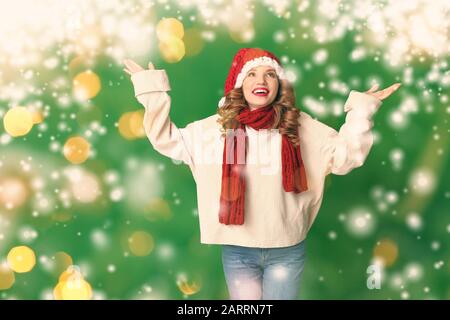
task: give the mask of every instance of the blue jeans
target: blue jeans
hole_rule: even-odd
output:
[[[305,240],[296,245],[287,247],[277,248],[255,248],[232,245],[222,245],[222,259],[225,277],[231,301],[232,300],[246,299],[251,300],[269,299],[276,300],[294,300],[298,298],[300,287],[300,281],[305,261]]]

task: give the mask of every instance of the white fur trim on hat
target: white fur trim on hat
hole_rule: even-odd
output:
[[[249,71],[253,68],[264,65],[272,67],[276,72],[279,78],[282,79],[286,79],[286,76],[284,70],[277,61],[271,58],[266,56],[262,56],[248,61],[246,62],[238,76],[237,75],[236,82],[234,88],[239,88],[241,87],[246,76],[248,72]]]
[[[222,97],[219,101],[218,106],[221,107],[225,104],[226,97]]]

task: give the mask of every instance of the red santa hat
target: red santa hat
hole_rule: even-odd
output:
[[[224,95],[219,102],[219,107],[223,106],[225,102],[225,95],[234,88],[240,88],[249,70],[258,66],[268,66],[273,67],[279,79],[286,79],[285,71],[284,70],[279,59],[271,52],[258,48],[241,48],[236,54],[233,59],[232,65],[228,74],[225,84],[224,91]]]

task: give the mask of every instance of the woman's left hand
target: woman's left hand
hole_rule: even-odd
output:
[[[381,100],[383,100],[390,96],[393,93],[401,86],[401,83],[396,83],[383,90],[375,91],[379,88],[378,84],[373,85],[366,93],[375,97]]]

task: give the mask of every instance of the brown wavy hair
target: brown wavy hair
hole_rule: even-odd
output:
[[[292,85],[286,80],[279,80],[279,86],[277,95],[272,104],[275,111],[275,120],[271,128],[272,129],[279,129],[280,133],[286,135],[294,146],[298,146],[299,142],[298,129],[300,125],[298,119],[300,115],[300,111],[296,106],[295,94]],[[225,102],[223,106],[218,108],[217,111],[220,117],[217,121],[221,126],[222,135],[224,136],[227,129],[237,129],[240,124],[236,117],[242,109],[248,107],[247,101],[245,100],[242,88],[233,88],[225,97]]]

